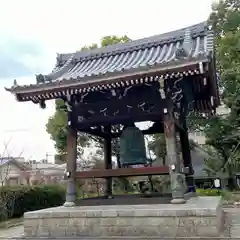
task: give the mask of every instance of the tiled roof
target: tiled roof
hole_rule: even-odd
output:
[[[5,158],[0,158],[0,165],[4,165],[4,164],[8,163],[13,160],[13,158],[9,158],[7,157]]]
[[[25,170],[30,168],[24,164],[25,163],[20,162],[16,159],[12,157],[0,157],[0,166],[2,166],[6,164],[10,164],[12,163],[16,165],[21,169],[24,169]]]
[[[105,83],[111,78],[123,78],[127,75],[132,75],[151,70],[168,72],[174,69],[178,72],[178,67],[181,68],[201,62],[207,61],[213,50],[213,33],[207,26],[206,21],[186,28],[171,32],[122,44],[117,44],[103,48],[83,51],[70,54],[59,54],[57,58],[57,63],[52,73],[45,75],[37,75],[37,84],[25,86],[20,86],[16,85],[9,90],[15,93],[20,93],[33,92],[41,90],[48,90],[63,87],[78,87],[96,82],[100,83],[104,80]]]

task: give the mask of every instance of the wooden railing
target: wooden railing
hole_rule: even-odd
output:
[[[155,166],[153,167],[149,167],[129,168],[109,169],[102,169],[86,171],[80,171],[76,173],[76,179],[96,178],[100,178],[119,177],[123,177],[138,176],[157,175],[164,175],[169,174],[169,170],[168,166]]]

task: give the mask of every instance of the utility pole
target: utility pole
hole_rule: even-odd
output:
[[[54,155],[48,153],[47,151],[45,157],[46,155],[46,160],[48,163],[48,158]]]
[[[4,130],[3,133],[7,133],[10,132],[8,133],[15,132],[28,132],[32,129],[7,129],[9,130]]]

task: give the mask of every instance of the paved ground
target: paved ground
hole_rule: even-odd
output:
[[[23,232],[23,225],[19,226],[13,227],[6,229],[0,229],[0,240],[1,240],[8,237],[20,236]]]

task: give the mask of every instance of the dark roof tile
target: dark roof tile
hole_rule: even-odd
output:
[[[208,28],[206,22],[204,22],[189,27],[156,36],[128,42],[123,44],[117,44],[102,48],[78,52],[70,54],[59,54],[57,58],[57,63],[55,69],[49,75],[37,75],[37,84],[23,87],[21,86],[14,86],[11,91],[16,93],[30,89],[35,89],[51,87],[55,88],[62,84],[72,83],[81,85],[82,84],[86,84],[89,80],[93,81],[97,77],[119,76],[124,73],[136,74],[139,70],[143,70],[165,66],[169,66],[169,68],[179,65],[183,62],[200,61],[204,59],[208,59],[209,53],[213,52],[213,33]]]
[[[102,48],[93,49],[89,50],[79,51],[75,53],[75,58],[79,60],[83,59],[86,60],[89,58],[92,58],[104,56],[113,55],[125,52],[138,50],[148,48],[155,47],[159,45],[168,44],[172,42],[184,40],[183,39],[187,29],[188,30],[192,38],[196,38],[198,36],[205,35],[207,31],[207,25],[206,21],[201,23],[197,24],[184,28],[166,33],[153,36],[145,38],[127,42],[128,43],[121,43],[112,45]],[[66,61],[72,56],[72,52],[67,54],[58,54],[58,61]]]

